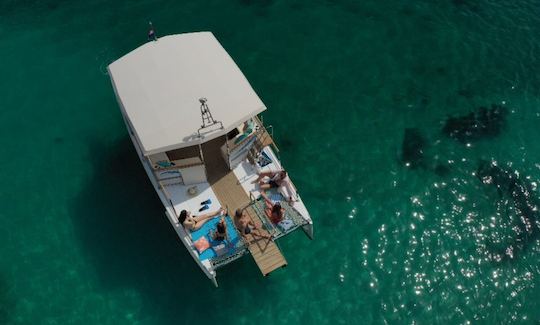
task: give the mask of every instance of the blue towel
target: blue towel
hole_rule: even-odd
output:
[[[283,201],[283,196],[279,193],[272,193],[269,198],[270,198],[270,199],[274,204],[279,202]]]
[[[215,246],[224,243],[229,249],[229,253],[233,253],[235,244],[241,239],[233,224],[232,220],[230,216],[226,216],[225,221],[226,219],[227,231],[229,240],[221,241],[216,241],[211,238],[212,232],[216,230],[217,224],[220,220],[220,216],[216,216],[216,217],[206,222],[201,228],[196,231],[192,232],[192,241],[194,242],[205,235],[211,246]],[[216,257],[217,255],[213,249],[209,248],[200,254],[199,258],[201,261]]]
[[[286,219],[279,222],[278,225],[284,233],[285,232],[287,231],[294,226],[294,222],[293,221],[289,219]]]
[[[156,164],[160,167],[169,167],[174,165],[171,162],[167,161],[158,161]]]
[[[271,163],[272,163],[272,161],[270,157],[263,151],[262,151],[259,156],[258,159],[258,163],[260,167],[264,167]]]

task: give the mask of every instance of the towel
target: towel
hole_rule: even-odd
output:
[[[258,163],[261,168],[266,166],[272,162],[271,158],[263,151],[264,152],[261,152],[258,158]]]
[[[288,230],[294,226],[294,222],[293,221],[289,219],[286,219],[279,222],[278,225],[282,230],[284,232],[288,231]]]
[[[216,245],[212,247],[217,256],[221,256],[225,255],[228,251],[226,245],[222,243],[223,244]]]
[[[272,193],[269,198],[272,202],[273,204],[278,203],[279,203],[283,200],[283,196],[279,193]]]

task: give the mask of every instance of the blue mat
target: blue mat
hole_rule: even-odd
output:
[[[235,246],[240,239],[239,235],[235,228],[231,218],[228,215],[224,218],[226,219],[227,231],[229,240],[221,241],[216,241],[211,238],[211,234],[216,230],[220,217],[216,217],[205,223],[201,228],[196,231],[192,232],[192,241],[194,242],[204,236],[210,242],[211,247],[200,254],[199,257],[201,261],[213,258],[217,256],[216,252],[214,251],[212,247],[223,243],[229,248],[229,253],[233,252]]]
[[[259,156],[258,161],[260,167],[264,167],[271,163],[272,163],[272,161],[270,157],[263,151],[262,151]]]
[[[276,203],[280,203],[285,200],[282,194],[278,192],[271,192],[271,196],[270,194],[269,198],[274,204]]]

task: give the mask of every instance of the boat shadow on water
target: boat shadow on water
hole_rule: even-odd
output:
[[[11,295],[12,289],[10,287],[3,274],[0,273],[0,324],[8,324],[12,319],[12,314],[15,310],[17,304],[15,298]]]
[[[218,271],[218,280],[221,288],[216,289],[199,268],[181,242],[165,216],[163,207],[146,174],[128,136],[111,145],[93,143],[89,148],[89,156],[93,165],[93,175],[75,198],[71,208],[71,213],[76,233],[81,243],[81,249],[95,269],[103,290],[134,289],[140,294],[144,308],[152,308],[151,315],[159,314],[163,321],[199,319],[203,314],[206,320],[214,318],[222,320],[230,316],[219,312],[208,313],[208,305],[219,306],[219,310],[242,310],[244,306],[238,306],[233,294],[252,295],[261,303],[272,295],[260,295],[257,291],[264,290],[269,282],[263,278],[253,262],[248,258],[244,258]],[[204,304],[200,301],[197,297],[204,297]]]

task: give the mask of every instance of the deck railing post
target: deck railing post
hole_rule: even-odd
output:
[[[198,144],[200,157],[204,167],[205,175],[208,182],[208,173],[206,169],[206,165],[205,163],[204,156],[202,148],[202,144],[200,143]]]
[[[228,142],[227,136],[225,136],[225,143],[227,151],[227,164],[230,171],[231,169],[230,152],[230,150]]]

